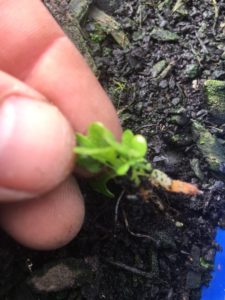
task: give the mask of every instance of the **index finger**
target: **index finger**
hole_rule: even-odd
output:
[[[0,24],[0,40],[1,44],[0,53],[0,69],[22,80],[43,94],[60,109],[70,122],[75,130],[85,132],[88,125],[95,121],[101,121],[119,137],[121,133],[121,128],[115,111],[112,104],[79,52],[65,35],[61,29],[42,3],[38,0],[21,0],[19,1],[9,0],[0,1],[0,9],[1,13]]]

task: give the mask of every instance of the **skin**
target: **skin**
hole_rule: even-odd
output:
[[[121,134],[121,128],[115,111],[108,97],[90,70],[80,53],[69,40],[39,0],[1,0],[0,5],[1,16],[0,26],[0,142],[0,226],[17,241],[28,247],[44,250],[61,247],[74,238],[81,228],[84,217],[84,208],[83,199],[76,181],[70,175],[74,168],[74,155],[72,150],[75,145],[74,131],[86,132],[88,125],[95,121],[102,121],[119,138]]]

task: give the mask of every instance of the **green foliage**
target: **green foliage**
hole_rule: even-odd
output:
[[[113,80],[115,87],[115,89],[114,87],[115,92],[121,92],[125,90],[126,86],[126,82],[121,81]]]
[[[145,138],[141,134],[134,135],[131,130],[125,130],[122,135],[121,142],[117,142],[112,133],[100,123],[97,122],[90,125],[86,136],[79,133],[76,134],[77,141],[77,145],[73,152],[78,154],[77,164],[94,173],[98,173],[106,166],[106,173],[101,176],[100,181],[95,182],[95,188],[108,196],[112,196],[111,192],[108,190],[106,185],[109,180],[117,176],[123,176],[130,172],[132,181],[138,185],[140,182],[140,176],[146,176],[152,169],[151,165],[145,158],[147,150],[147,143]]]
[[[96,33],[90,33],[90,37],[93,42],[99,44],[97,43],[101,43],[105,38],[105,35],[100,34]]]
[[[99,25],[95,23],[95,27],[94,31],[89,34],[90,38],[93,42],[98,44],[100,43],[106,38],[106,34],[103,29]]]
[[[172,192],[181,193],[193,196],[203,193],[194,185],[178,180],[173,180],[163,172],[152,167],[145,157],[147,150],[147,143],[145,138],[141,135],[137,134],[138,135],[133,134],[131,130],[125,130],[122,135],[120,143],[117,141],[111,132],[100,123],[97,122],[90,125],[86,136],[79,133],[76,134],[77,144],[73,151],[77,154],[77,164],[83,167],[92,173],[99,173],[101,175],[92,180],[92,186],[98,191],[112,198],[113,194],[108,190],[107,185],[108,181],[114,177],[127,175],[136,185],[140,185],[140,177],[145,176],[152,185],[157,187],[161,187],[165,190]]]
[[[202,257],[200,257],[200,266],[201,266],[206,269],[209,269],[213,267],[213,265],[208,262]]]

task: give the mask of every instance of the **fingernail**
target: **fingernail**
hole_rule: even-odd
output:
[[[5,101],[0,107],[0,132],[1,136],[0,149],[0,154],[2,150],[3,150],[7,143],[9,141],[14,129],[15,119],[15,110],[12,103]]]
[[[0,196],[1,202],[15,201],[20,200],[25,200],[33,198],[38,195],[31,193],[18,190],[16,190],[0,187]]]
[[[13,134],[16,123],[16,117],[14,105],[9,101],[4,101],[2,105],[0,107],[0,134],[1,138],[0,147],[0,156],[3,151],[4,153],[4,148],[7,147],[7,146],[10,141],[11,137]],[[23,200],[33,198],[35,195],[32,193],[27,192],[19,190],[12,189],[10,188],[0,187],[0,196],[1,202],[15,200]],[[1,171],[7,173],[7,169]]]

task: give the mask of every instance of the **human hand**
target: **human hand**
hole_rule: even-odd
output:
[[[1,16],[0,21],[0,129],[0,226],[15,239],[26,246],[38,249],[53,249],[64,245],[72,239],[78,232],[82,224],[84,215],[84,208],[82,196],[75,181],[70,175],[74,167],[74,157],[72,150],[75,144],[74,131],[85,132],[89,124],[95,121],[101,121],[119,137],[121,133],[121,129],[114,108],[103,90],[81,56],[39,0],[0,1]]]

